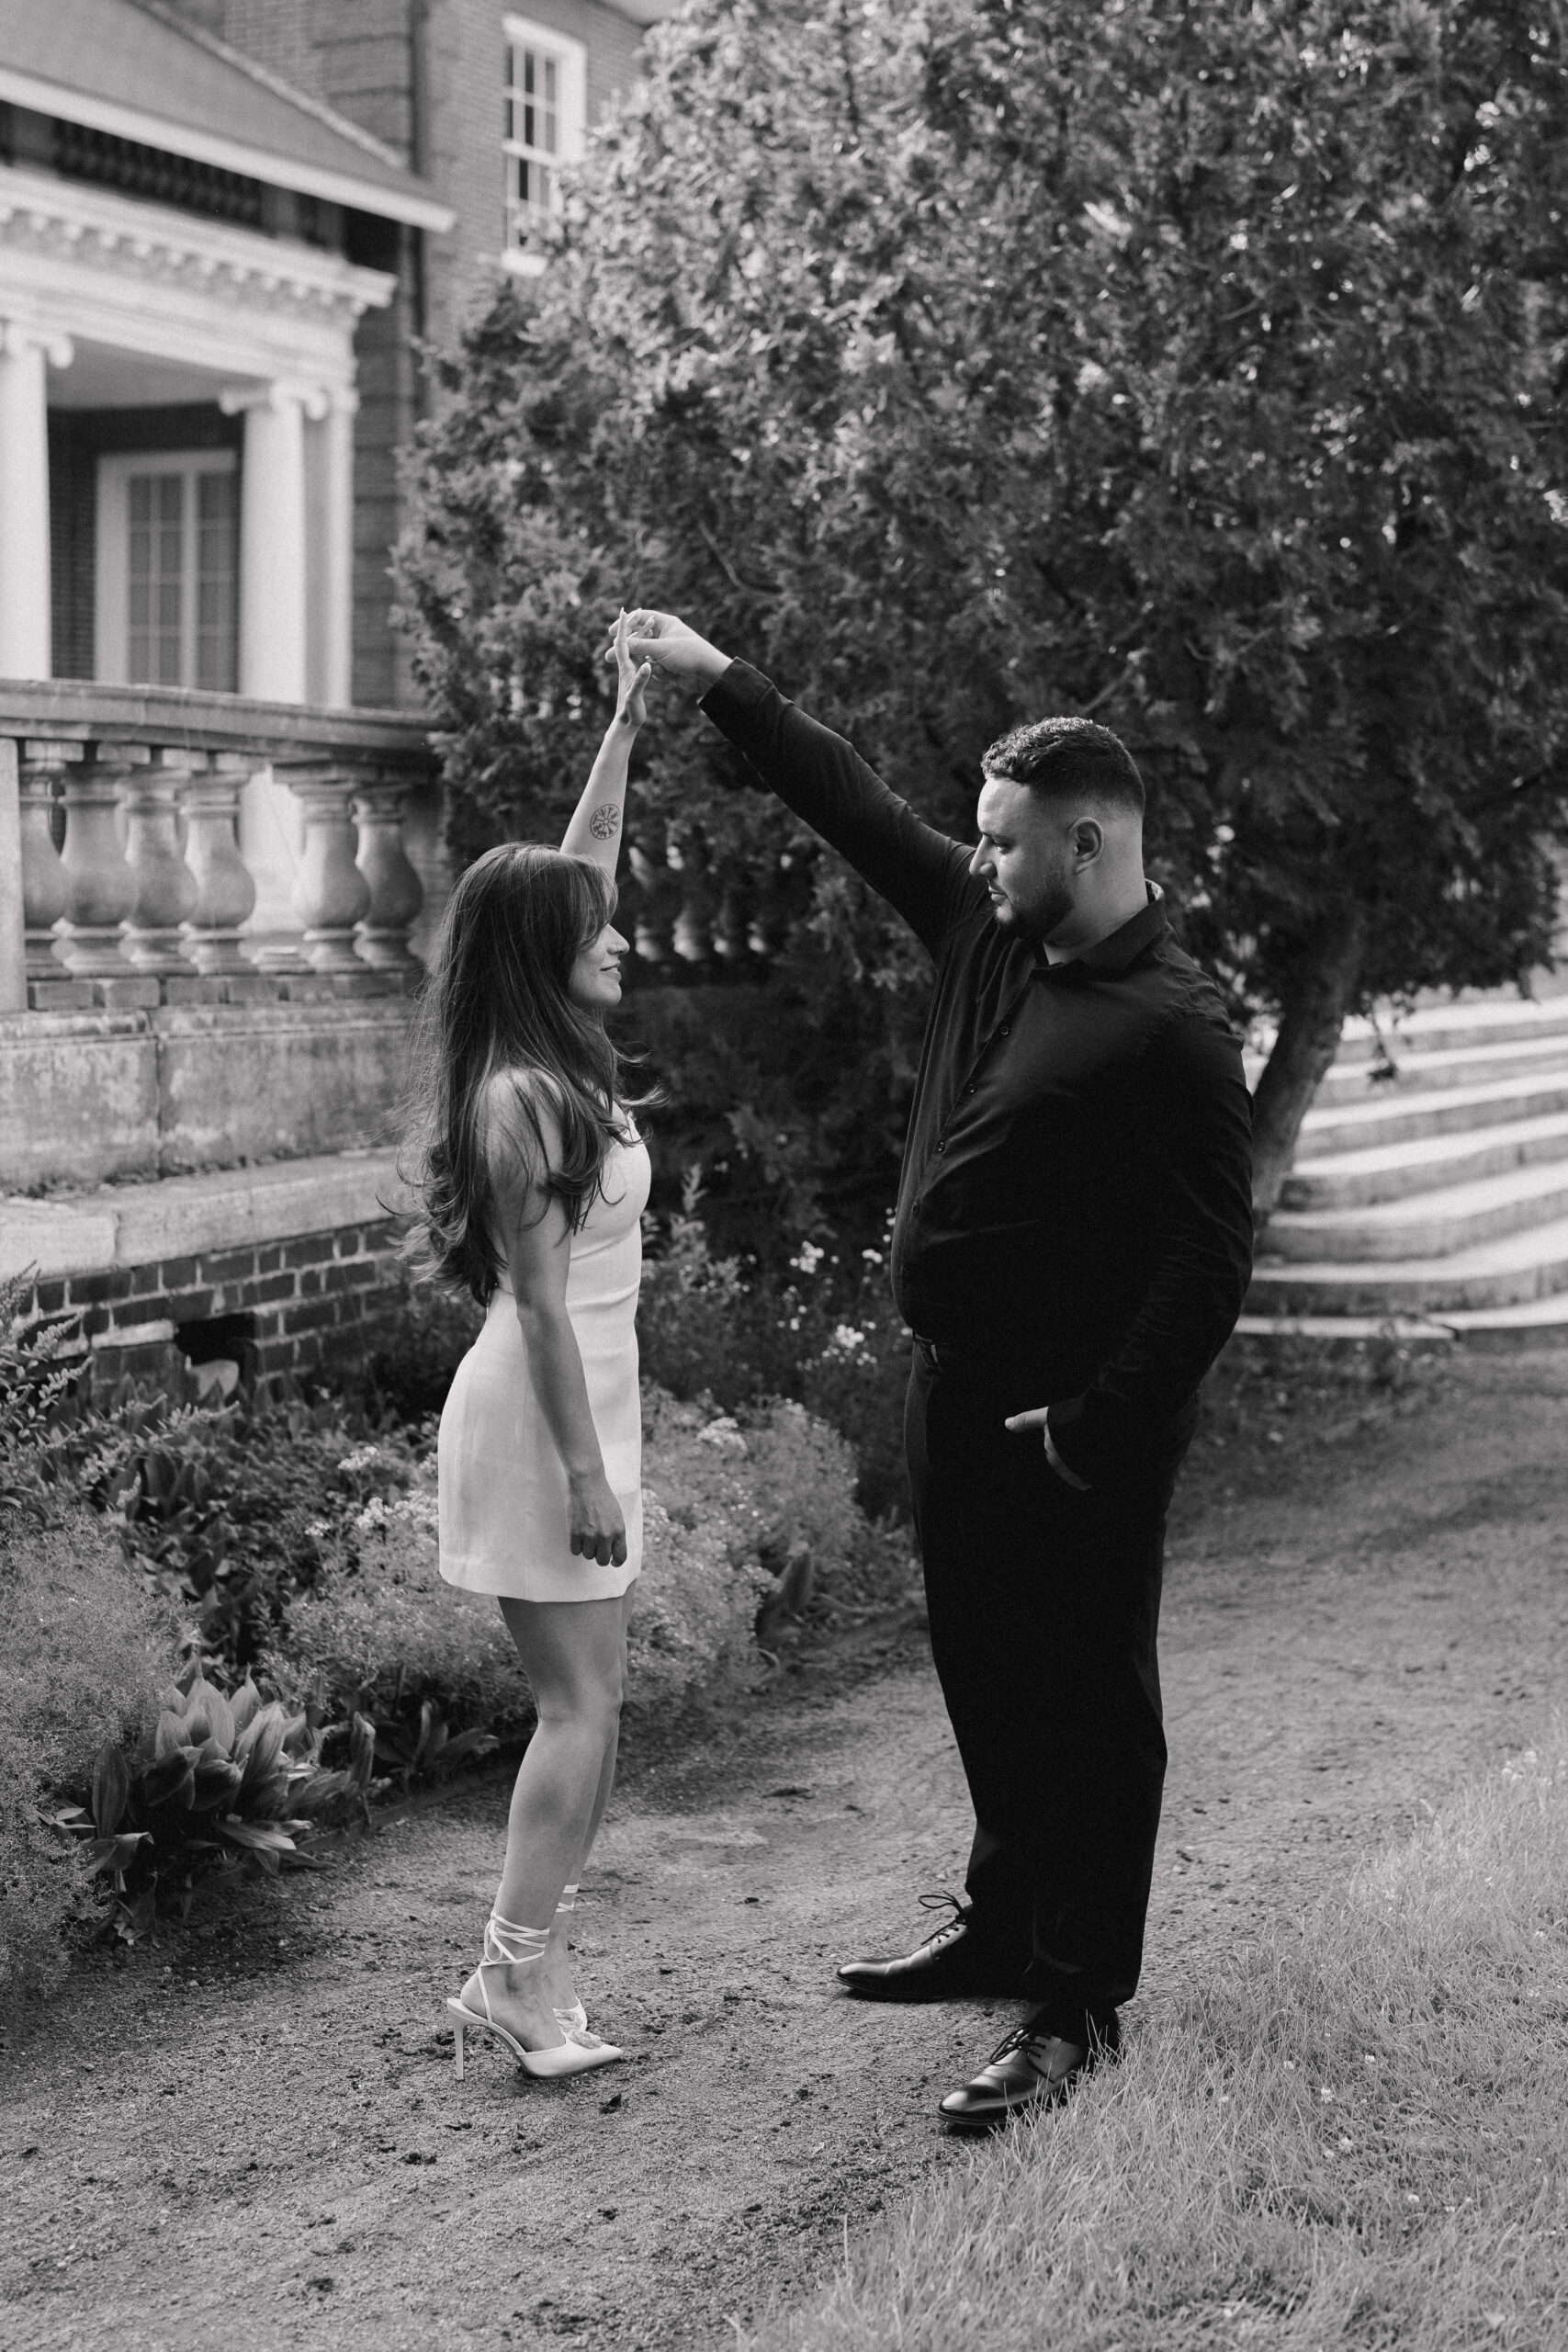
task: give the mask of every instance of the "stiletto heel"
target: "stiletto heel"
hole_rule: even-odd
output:
[[[594,2039],[587,2042],[572,2040],[538,2051],[529,2051],[517,2036],[493,2018],[484,1974],[486,1968],[525,1965],[542,1958],[549,1932],[520,1927],[492,1913],[487,1926],[478,1973],[480,1997],[485,2008],[482,2016],[459,1998],[449,1996],[446,2004],[455,2019],[455,2060],[459,2078],[464,2075],[464,2037],[468,2030],[488,2030],[511,2049],[524,2071],[536,2079],[561,2079],[618,2061],[624,2054],[618,2047]]]

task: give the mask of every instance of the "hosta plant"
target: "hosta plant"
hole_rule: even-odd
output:
[[[195,1662],[162,1695],[156,1722],[131,1753],[107,1744],[96,1758],[88,1800],[53,1815],[57,1826],[85,1840],[88,1865],[113,1891],[118,1925],[134,1928],[150,1920],[159,1890],[170,1882],[186,1889],[198,1868],[218,1862],[250,1863],[267,1871],[311,1865],[298,1842],[324,1811],[346,1798],[365,1796],[374,1762],[375,1729],[361,1717],[350,1726],[350,1760],[345,1770],[324,1770],[317,1760],[318,1736],[305,1713],[291,1714],[277,1701],[265,1702],[250,1679],[230,1695],[204,1679]]]

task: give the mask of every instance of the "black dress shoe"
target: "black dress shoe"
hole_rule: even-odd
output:
[[[887,2001],[919,2002],[982,1997],[1021,1998],[1025,1960],[1007,1961],[976,1934],[970,1910],[950,1896],[921,1897],[926,1908],[950,1907],[952,1916],[909,1953],[886,1960],[863,1959],[843,1963],[837,1972],[839,1982],[858,1997]]]
[[[1034,2113],[1064,2103],[1079,2079],[1097,2064],[1114,2057],[1119,2048],[1119,2033],[1114,2014],[1085,2044],[1055,2035],[1037,2020],[1028,2020],[1002,2040],[987,2064],[976,2077],[941,2100],[940,2113],[952,2127],[963,2131],[990,2131],[1012,2116]]]

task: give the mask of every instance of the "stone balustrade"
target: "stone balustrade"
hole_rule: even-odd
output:
[[[0,680],[0,800],[14,795],[10,823],[0,808],[0,843],[14,834],[21,852],[20,941],[0,936],[0,1012],[111,1011],[398,995],[418,983],[424,967],[410,935],[428,944],[434,913],[426,890],[441,868],[434,763],[423,726],[398,714],[321,709],[163,688]],[[803,899],[807,875],[786,856],[719,856],[694,825],[633,815],[623,877],[623,916],[644,982],[669,984],[759,976]],[[19,912],[15,893],[0,897],[0,933]],[[411,797],[420,805],[421,837],[410,841]]]
[[[0,1012],[129,1011],[164,1006],[309,1001],[403,993],[423,970],[408,944],[426,895],[403,838],[411,793],[429,790],[434,766],[423,727],[396,714],[330,711],[169,689],[0,681],[0,796],[12,796],[0,831],[20,844],[22,941],[0,939]],[[0,898],[0,919],[15,923],[18,894]]]

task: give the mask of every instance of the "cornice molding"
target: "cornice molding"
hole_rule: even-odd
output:
[[[395,290],[396,278],[312,249],[47,175],[0,164],[0,258],[7,248],[46,254],[70,266],[145,280],[169,282],[262,310],[292,311],[352,324],[366,309],[385,307]]]

